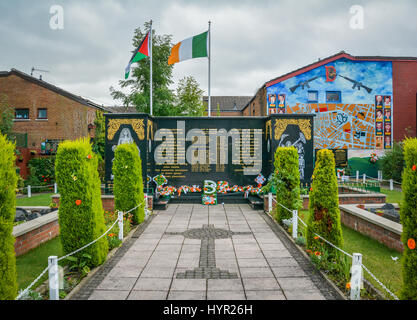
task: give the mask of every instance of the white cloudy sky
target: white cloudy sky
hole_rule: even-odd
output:
[[[124,69],[131,55],[134,28],[153,18],[155,31],[159,34],[172,34],[174,43],[207,30],[208,20],[212,20],[212,95],[252,95],[268,80],[343,50],[354,55],[417,56],[417,1],[413,0],[337,0],[212,0],[206,1],[192,0],[156,0],[152,1],[132,0],[85,1],[81,0],[0,0],[0,71],[15,68],[30,74],[32,67],[49,70],[43,77],[46,81],[101,104],[110,105],[115,104],[109,93],[109,86],[117,86],[118,81],[124,77]],[[207,91],[207,59],[201,58],[176,64],[174,68],[174,81],[190,74],[195,77],[203,90]],[[64,10],[64,30],[52,30],[49,25],[52,15],[49,11],[53,4],[61,5]],[[352,17],[350,10],[351,5],[361,5],[364,10],[364,29],[351,29],[349,23]]]

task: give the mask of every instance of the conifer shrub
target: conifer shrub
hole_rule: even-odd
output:
[[[56,157],[55,166],[56,179],[60,193],[59,217],[60,237],[64,253],[67,254],[87,244],[101,236],[106,230],[104,219],[104,213],[101,200],[100,180],[98,174],[97,168],[98,162],[97,156],[93,152],[90,144],[88,138],[82,138],[74,141],[64,141],[59,145]],[[108,243],[105,236],[93,244],[76,254],[75,257],[81,261],[86,254],[92,257],[87,262],[89,266],[93,267],[102,264],[106,259],[108,251]]]
[[[409,138],[404,141],[404,151],[405,165],[402,177],[402,191],[404,196],[400,212],[400,218],[403,229],[401,238],[404,245],[404,249],[402,259],[402,277],[403,281],[401,294],[400,295],[402,299],[409,300],[417,300],[417,251],[415,244],[417,240],[417,154],[417,138]]]
[[[17,179],[16,170],[14,166],[15,160],[14,149],[15,145],[8,141],[4,135],[0,134],[0,300],[14,300],[17,294],[17,281],[16,262],[14,245],[15,239],[12,234],[13,230],[13,224],[15,216],[16,194]]]
[[[318,151],[315,167],[312,178],[312,183],[309,195],[309,219],[307,225],[306,239],[307,241],[307,249],[319,255],[323,253],[323,243],[314,233],[318,234],[335,245],[339,247],[343,245],[343,240],[340,216],[337,178],[335,170],[335,162],[332,150],[323,149]],[[328,260],[334,260],[340,256],[338,250],[328,245],[325,245]]]
[[[113,189],[115,200],[115,210],[125,212],[139,205],[139,207],[131,212],[133,214],[132,219],[133,224],[141,224],[144,220],[145,214],[144,210],[145,206],[143,202],[144,200],[142,170],[141,158],[140,158],[137,146],[133,143],[121,144],[116,148],[114,157],[112,170],[114,176],[113,185]]]
[[[276,208],[276,219],[280,224],[283,220],[292,218],[292,213],[280,206],[279,203],[291,210],[298,210],[300,207],[300,185],[299,162],[297,149],[293,147],[278,147],[275,153],[273,183],[276,188],[276,199],[277,203]]]

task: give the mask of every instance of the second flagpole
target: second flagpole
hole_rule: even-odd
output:
[[[211,117],[211,96],[210,91],[211,73],[210,75],[211,69],[211,30],[210,32],[211,26],[211,21],[209,21],[208,24],[208,51],[209,49],[208,56],[208,117]]]
[[[153,115],[153,71],[152,64],[153,66],[152,59],[152,45],[153,41],[152,34],[152,20],[150,20],[150,42],[149,46],[150,52],[150,115]]]

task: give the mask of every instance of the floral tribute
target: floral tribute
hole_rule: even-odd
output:
[[[160,174],[156,176],[153,179],[153,180],[157,185],[158,186],[162,186],[168,183],[168,181],[164,175]]]
[[[378,157],[376,153],[374,152],[373,151],[370,155],[370,162],[372,163],[376,163],[378,161]]]

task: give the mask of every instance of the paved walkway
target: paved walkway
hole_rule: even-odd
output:
[[[274,224],[270,218],[260,211],[255,211],[245,204],[231,204],[212,206],[206,206],[195,204],[171,204],[166,211],[157,211],[145,225],[139,228],[135,235],[124,243],[115,255],[74,295],[72,299],[137,300],[172,300],[179,299],[189,300],[222,299],[233,300],[272,299],[276,300],[291,299],[341,299],[334,289],[326,283],[306,259]]]

